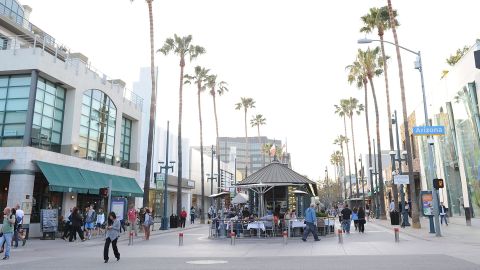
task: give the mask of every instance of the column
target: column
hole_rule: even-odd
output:
[[[30,224],[30,218],[32,206],[33,193],[35,176],[33,171],[21,170],[23,171],[16,171],[12,170],[10,177],[7,205],[10,207],[15,207],[18,203],[22,209],[26,213],[23,221],[24,224]]]

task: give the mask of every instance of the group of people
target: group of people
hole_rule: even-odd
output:
[[[342,210],[340,212],[339,219],[341,223],[343,233],[351,234],[350,233],[350,229],[352,220],[354,223],[355,231],[357,231],[360,233],[364,233],[367,215],[365,209],[362,207],[355,207],[354,206],[353,211],[349,208],[347,204],[346,204]]]
[[[5,252],[5,257],[4,255],[3,260],[8,260],[10,256],[11,246],[18,247],[19,240],[22,240],[22,246],[24,246],[26,242],[25,233],[22,227],[24,215],[24,211],[20,207],[18,204],[14,208],[6,207],[3,211],[3,225],[0,231],[0,253]]]

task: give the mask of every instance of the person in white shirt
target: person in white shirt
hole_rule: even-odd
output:
[[[16,215],[17,227],[15,228],[14,237],[15,247],[18,247],[18,240],[20,239],[19,234],[22,229],[23,220],[24,216],[24,211],[21,209],[19,204],[17,204],[15,208],[16,210]],[[20,240],[22,240],[22,245],[23,247],[26,243],[26,239],[24,238]]]
[[[446,222],[444,223],[448,226],[447,216],[448,208],[445,207],[443,202],[441,202],[440,209],[440,213],[441,223],[442,225],[444,220]]]
[[[389,211],[392,212],[395,210],[395,204],[394,200],[392,200],[389,206]]]

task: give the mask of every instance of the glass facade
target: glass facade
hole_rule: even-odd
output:
[[[64,113],[66,89],[56,85],[42,78],[39,78],[37,84],[36,96],[33,119],[31,141],[32,146],[56,152],[60,152],[62,137],[62,133]]]
[[[116,115],[117,111],[115,106],[111,99],[103,91],[93,89],[95,90],[86,90],[83,95],[80,125],[79,150],[79,156],[87,159],[109,164],[113,164],[115,137]]]
[[[130,156],[131,142],[132,120],[122,117],[121,137],[120,146],[120,151],[121,167],[128,168],[129,168],[130,164]]]
[[[23,8],[17,1],[13,0],[0,0],[0,14],[2,14],[10,17],[15,22],[20,25],[22,25],[24,20],[24,12]]]

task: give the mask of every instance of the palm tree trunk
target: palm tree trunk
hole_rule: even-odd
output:
[[[347,200],[347,192],[346,183],[346,179],[345,174],[346,176],[345,167],[345,159],[344,152],[343,143],[340,145],[341,149],[343,162],[342,164],[343,178],[344,194],[345,200]]]
[[[384,73],[385,84],[386,96],[387,103],[388,123],[389,134],[390,150],[393,151],[394,149],[394,141],[392,127],[392,117],[390,103],[389,87],[388,78],[388,71],[387,64],[384,47],[383,34],[379,35],[380,39],[382,56],[384,67],[383,69]],[[395,209],[398,210],[398,189],[396,185],[395,185],[392,180],[392,189],[393,197],[395,204]],[[393,162],[395,162],[394,159]]]
[[[402,110],[404,123],[405,140],[407,155],[407,161],[409,177],[410,191],[412,218],[412,228],[421,228],[419,216],[418,197],[416,191],[415,185],[415,181],[413,175],[413,171],[411,142],[410,141],[408,120],[406,104],[405,89],[403,75],[403,71],[402,62],[401,58],[400,51],[396,29],[391,0],[387,0],[388,4],[388,8],[391,26],[395,44],[398,66],[400,85],[402,106]]]
[[[216,154],[217,166],[217,175],[218,179],[221,179],[221,169],[220,165],[221,163],[219,141],[219,135],[218,118],[216,106],[216,97],[214,93],[213,95],[212,94],[213,99],[214,111],[215,120],[216,132],[216,150],[217,156]],[[217,209],[219,209],[220,205],[219,206],[220,200],[219,198],[217,201]],[[220,180],[217,180],[217,187],[220,188]],[[215,94],[215,89],[212,89],[213,91]]]
[[[349,148],[347,140],[345,143],[346,144],[347,152],[348,165],[349,179],[350,199],[351,197],[352,199],[352,188],[351,181],[352,183],[351,174],[351,170],[350,161]],[[348,141],[347,131],[346,118],[344,115],[344,125],[345,137]]]
[[[177,141],[178,149],[178,159],[177,188],[177,200],[176,204],[177,210],[177,215],[180,216],[182,204],[182,147],[182,119],[183,97],[183,85],[184,71],[185,61],[182,55],[180,62],[181,71],[180,74],[179,100],[179,111],[178,134],[178,143]],[[206,209],[201,209],[204,211]]]
[[[373,82],[371,78],[369,78],[369,80],[374,101],[374,105],[376,118],[376,128],[378,156],[377,157],[379,184],[379,192],[380,214],[380,218],[386,221],[385,205],[384,186],[383,179],[382,156],[381,148],[380,127],[379,115],[378,106],[375,90]]]
[[[369,167],[372,167],[372,159],[371,146],[371,142],[369,126],[368,105],[368,95],[367,82],[364,81],[365,102],[365,112],[366,126],[368,143],[368,147],[369,155],[368,154],[369,160]],[[374,190],[373,179],[372,174],[369,175],[370,183],[370,190],[372,199],[371,202],[371,211],[374,211],[377,206],[376,204],[375,206],[375,201],[373,198],[374,194]]]
[[[259,145],[261,145],[260,132],[260,125],[257,125],[258,139]],[[263,167],[265,167],[265,155],[264,151],[262,151],[263,153],[262,152],[263,161],[262,159],[263,163]]]
[[[244,112],[244,122],[245,134],[246,152],[245,175],[245,179],[248,175],[249,159],[249,146],[248,141],[247,124],[247,110],[245,107]]]
[[[149,202],[149,196],[151,176],[152,166],[152,153],[154,145],[153,146],[156,112],[156,106],[155,75],[154,68],[155,70],[154,57],[155,54],[154,49],[154,26],[153,21],[152,0],[147,0],[147,4],[149,12],[150,34],[150,51],[151,73],[152,90],[151,91],[150,115],[149,122],[149,128],[147,146],[147,156],[145,172],[144,189],[143,202],[143,206],[148,206]]]
[[[356,190],[357,198],[359,195],[359,184],[358,177],[357,164],[356,162],[357,158],[356,154],[355,141],[353,123],[353,113],[350,117],[351,126],[352,138],[354,160],[354,164],[356,181]]]
[[[203,141],[203,125],[202,121],[201,104],[201,95],[200,88],[199,86],[198,93],[198,105],[199,121],[200,129],[199,127],[200,137],[200,148],[201,168],[201,183],[202,203],[202,212],[203,214],[203,209],[205,209],[205,196],[204,198],[205,189],[204,185],[205,181],[204,176],[205,176],[204,169],[204,162]],[[205,217],[202,213],[200,220],[201,224],[205,224]]]

